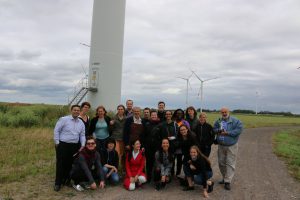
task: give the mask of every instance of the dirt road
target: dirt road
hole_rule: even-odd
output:
[[[248,129],[244,131],[240,138],[236,173],[232,185],[232,191],[225,191],[222,185],[215,184],[214,190],[209,199],[236,200],[289,200],[300,199],[300,183],[293,179],[288,173],[287,168],[284,163],[275,156],[272,151],[271,136],[280,128],[258,128],[254,129]],[[164,191],[155,191],[152,185],[147,185],[142,189],[132,192],[126,191],[122,186],[108,187],[104,190],[92,191],[88,191],[81,193],[75,191],[71,188],[64,188],[58,193],[52,191],[52,182],[43,186],[30,197],[40,199],[65,199],[84,200],[97,199],[130,200],[136,199],[140,200],[155,199],[168,199],[172,200],[187,199],[202,199],[202,190],[199,185],[194,191],[184,192],[175,179]],[[217,164],[217,157],[216,152],[217,146],[214,146],[211,156],[214,174],[213,179],[216,183],[221,178]],[[24,197],[24,195],[15,198]]]

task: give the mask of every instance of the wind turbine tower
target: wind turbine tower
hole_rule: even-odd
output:
[[[122,68],[123,46],[124,31],[125,11],[125,6],[126,0],[94,0],[93,9],[92,28],[90,48],[89,73],[89,85],[88,100],[94,108],[100,105],[105,106],[107,110],[114,110],[121,100],[121,88]]]
[[[219,78],[220,77],[216,77],[204,80],[199,77],[194,71],[192,71],[192,75],[193,73],[200,82],[201,82],[200,89],[201,101],[200,112],[202,112],[203,106],[203,86],[204,82]]]
[[[188,89],[190,88],[188,88],[190,84],[189,81],[190,77],[191,79],[192,73],[188,78],[180,77],[176,77],[182,79],[186,81],[186,109],[189,105],[188,98]]]

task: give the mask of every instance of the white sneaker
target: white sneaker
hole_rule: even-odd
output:
[[[84,188],[80,185],[79,184],[77,185],[73,184],[73,188],[77,191],[82,192],[80,191],[84,191]]]

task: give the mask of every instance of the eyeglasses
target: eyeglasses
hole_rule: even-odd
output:
[[[87,143],[85,144],[87,145],[95,145],[95,142],[89,142]]]

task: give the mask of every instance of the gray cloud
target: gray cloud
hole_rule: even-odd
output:
[[[300,112],[300,95],[298,91],[300,83],[300,70],[295,69],[299,64],[300,25],[298,21],[300,4],[297,0],[285,1],[274,0],[258,1],[230,0],[225,2],[217,0],[208,1],[200,0],[185,1],[181,0],[166,0],[159,1],[133,0],[127,1],[126,10],[122,87],[122,100],[129,98],[133,99],[137,105],[155,107],[158,100],[164,100],[169,108],[185,107],[186,82],[175,77],[188,77],[192,68],[201,78],[206,79],[218,76],[220,78],[204,83],[204,106],[213,109],[226,105],[234,109],[238,108],[255,109],[256,92],[259,92],[258,103],[261,110]],[[1,37],[0,60],[0,96],[2,101],[39,102],[64,104],[74,85],[84,76],[81,65],[88,66],[89,48],[78,44],[90,42],[93,0],[65,1],[56,0],[43,2],[35,0],[17,1],[1,1],[0,8]],[[200,107],[199,90],[199,81],[193,76],[190,81],[191,87],[189,98],[190,104]]]

